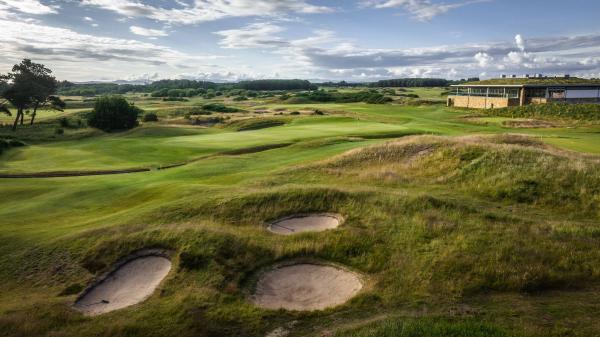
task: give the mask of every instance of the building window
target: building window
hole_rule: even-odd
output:
[[[529,89],[528,92],[528,96],[532,98],[545,98],[546,96],[546,88],[537,88],[533,89]]]
[[[510,88],[512,89],[506,89],[506,97],[512,99],[519,98],[519,93],[520,89],[514,89]]]
[[[551,88],[548,90],[549,96],[550,98],[555,99],[564,99],[566,98],[565,89],[563,88]]]

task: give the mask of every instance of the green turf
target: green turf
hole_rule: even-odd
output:
[[[281,105],[276,102],[245,102],[242,108],[272,110],[255,118],[284,119],[287,124],[240,132],[235,126],[255,123],[241,122],[208,128],[172,123],[167,112],[191,103],[145,101],[138,104],[157,103],[164,119],[121,134],[96,134],[86,129],[68,130],[65,140],[32,137],[28,148],[11,150],[0,157],[1,173],[156,167],[212,155],[171,169],[129,174],[62,178],[0,179],[0,336],[263,336],[280,327],[292,336],[592,336],[600,334],[600,298],[600,170],[596,155],[600,142],[598,126],[572,124],[549,129],[509,129],[497,118],[478,123],[462,116],[468,113],[439,106],[411,106],[355,104]],[[282,260],[308,258],[343,264],[365,276],[365,290],[345,305],[321,312],[307,313],[262,310],[246,300],[257,270]],[[124,255],[148,246],[174,250],[174,268],[155,294],[144,303],[94,318],[85,318],[69,307],[82,287]],[[282,238],[265,231],[265,222],[293,213],[334,212],[345,215],[346,221],[338,230]],[[293,115],[288,112],[321,109],[325,116]],[[75,140],[69,132],[86,132],[86,137]],[[532,137],[502,135],[506,133],[521,133]],[[287,108],[280,117],[276,108]],[[248,118],[249,112],[234,118]]]

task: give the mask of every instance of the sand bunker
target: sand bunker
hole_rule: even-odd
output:
[[[282,235],[291,235],[303,232],[319,232],[336,228],[340,225],[342,218],[339,216],[331,214],[316,214],[312,215],[297,215],[281,219],[274,222],[268,226],[268,230],[274,233]]]
[[[161,256],[143,256],[127,262],[111,273],[77,300],[74,305],[74,308],[87,315],[97,315],[126,307],[143,301],[149,297],[160,283],[167,275],[171,267],[171,263],[169,259]]]
[[[332,266],[311,264],[296,264],[276,268],[262,275],[257,284],[255,293],[252,301],[259,306],[270,309],[305,310],[321,310],[343,304],[358,293],[363,286],[357,274]]]

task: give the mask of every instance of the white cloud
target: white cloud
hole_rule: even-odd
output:
[[[93,18],[86,16],[82,18],[84,19],[82,20],[89,22],[93,22],[94,20]]]
[[[333,11],[329,7],[313,5],[304,0],[195,0],[192,6],[178,1],[179,7],[169,8],[159,7],[132,0],[83,0],[82,5],[98,7],[115,12],[128,17],[144,17],[163,22],[183,24],[192,24],[231,17],[268,16],[285,15],[289,13],[324,13]]]
[[[489,2],[492,0],[472,0],[453,3],[434,3],[429,0],[367,0],[363,1],[363,6],[378,8],[382,9],[387,8],[400,8],[411,14],[416,19],[420,21],[429,21],[439,15],[444,14],[454,9],[477,3]]]
[[[490,64],[494,59],[493,57],[492,57],[488,54],[484,52],[478,52],[474,57],[475,59],[478,63],[480,67],[485,68],[489,66]]]
[[[0,12],[14,11],[23,13],[27,14],[38,15],[52,14],[56,14],[58,6],[55,5],[51,6],[46,5],[37,0],[0,0]]]
[[[517,46],[522,52],[525,51],[525,43],[524,39],[521,34],[517,34],[515,37],[515,42]]]
[[[134,34],[147,37],[162,37],[170,35],[164,30],[154,29],[150,29],[137,26],[130,26],[130,31]]]
[[[57,77],[68,79],[97,79],[101,76],[113,76],[118,78],[126,71],[131,72],[135,71],[146,72],[159,68],[166,72],[174,73],[190,67],[201,68],[207,61],[215,59],[219,56],[209,55],[192,55],[180,52],[171,48],[151,43],[128,39],[122,39],[86,34],[81,34],[69,29],[47,26],[36,23],[0,20],[0,27],[4,27],[0,37],[0,69],[9,69],[14,64],[26,57],[48,65],[57,73]]]
[[[237,49],[244,48],[269,48],[286,46],[289,45],[280,38],[275,35],[284,30],[282,27],[269,23],[255,23],[242,28],[225,30],[216,32],[214,33],[222,37],[221,41],[218,44],[224,48]]]

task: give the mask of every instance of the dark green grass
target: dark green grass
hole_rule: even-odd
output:
[[[281,118],[251,118],[249,119],[244,119],[238,120],[228,124],[227,127],[231,128],[237,131],[247,131],[256,130],[274,127],[285,125],[289,121]]]
[[[355,333],[396,333],[400,328],[413,333],[498,333],[505,331],[527,331],[527,335],[542,336],[555,330],[539,323],[540,317],[555,314],[530,301],[527,320],[488,318],[480,313],[496,310],[493,301],[480,300],[490,292],[540,295],[549,291],[584,292],[600,282],[599,221],[590,221],[599,204],[589,203],[584,213],[572,214],[568,210],[581,202],[576,199],[565,201],[558,191],[583,193],[582,186],[589,186],[591,199],[597,179],[597,163],[584,157],[563,161],[565,154],[546,149],[538,142],[508,137],[456,140],[432,137],[419,137],[400,142],[363,149],[329,160],[333,155],[367,143],[352,139],[294,146],[227,158],[216,158],[168,171],[110,177],[67,178],[19,181],[2,179],[1,244],[0,330],[11,336],[51,335],[172,336],[262,336],[274,329],[296,320],[292,335],[318,334],[318,326],[330,326],[339,317],[341,323],[398,310],[415,314],[426,310],[448,316],[452,307],[478,295],[479,315],[469,322],[418,320],[372,327]],[[343,264],[367,276],[367,290],[342,307],[316,313],[295,313],[261,310],[245,299],[255,271],[281,261],[298,258],[312,258]],[[94,318],[84,318],[68,307],[75,297],[74,289],[80,289],[94,276],[102,273],[121,257],[139,249],[152,247],[169,248],[176,253],[172,272],[156,294],[142,304]],[[282,238],[265,231],[265,222],[297,212],[337,212],[347,219],[340,230]],[[480,192],[528,174],[529,165],[539,166],[539,173],[528,178],[542,186],[544,193],[531,200],[507,199]],[[583,325],[574,331],[599,331],[585,318],[562,313],[555,318],[560,326],[574,320]],[[581,173],[577,180],[584,184],[568,187],[550,181],[569,178],[576,167]],[[585,317],[600,314],[600,308],[591,307]],[[573,305],[567,293],[557,301]],[[564,167],[546,177],[554,165]]]
[[[592,128],[529,131],[541,137],[505,136],[436,137],[411,135],[418,133],[458,135],[506,132],[501,126],[470,125],[459,118],[461,113],[441,107],[406,107],[355,104],[347,105],[309,105],[315,109],[327,109],[327,116],[295,118],[286,125],[244,132],[218,128],[182,128],[159,124],[122,133],[59,143],[35,144],[25,151],[10,149],[2,158],[3,169],[46,170],[52,167],[80,168],[129,164],[150,165],[203,154],[226,153],[167,170],[125,175],[40,179],[0,179],[0,336],[262,336],[279,327],[290,327],[290,336],[354,335],[461,336],[593,336],[599,334],[600,236],[600,170],[598,158],[547,146],[549,136],[572,150],[587,146],[596,151]],[[366,276],[364,291],[345,305],[321,312],[307,313],[263,310],[251,304],[247,297],[258,270],[286,260],[307,258],[339,263]],[[79,291],[119,259],[139,248],[163,247],[174,252],[173,269],[155,293],[144,303],[94,318],[84,317],[70,308]],[[333,212],[343,214],[347,221],[336,230],[281,238],[265,231],[265,223],[282,216],[308,212]],[[380,137],[403,137],[390,143]]]

